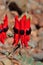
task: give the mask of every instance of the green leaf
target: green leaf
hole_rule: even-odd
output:
[[[22,59],[23,63],[26,59],[26,55],[23,55]]]
[[[36,65],[43,65],[41,62],[37,62]]]
[[[28,57],[30,58],[27,58],[27,63],[29,64],[33,64],[34,63],[34,59],[32,57]]]

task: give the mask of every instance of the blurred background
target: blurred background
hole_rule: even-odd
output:
[[[9,34],[13,35],[13,30],[12,29],[14,25],[14,16],[17,15],[18,15],[20,18],[23,13],[27,12],[32,19],[31,22],[31,32],[30,36],[31,38],[29,42],[28,42],[30,46],[30,50],[32,50],[28,52],[31,53],[32,57],[35,57],[35,60],[37,56],[39,60],[40,59],[43,59],[43,4],[43,0],[0,0],[0,22],[3,22],[3,19],[6,14],[8,15],[8,19],[9,23],[8,22],[9,28],[9,29],[7,33],[8,36],[8,34],[11,35]],[[5,41],[5,43],[9,43],[7,44],[12,45],[13,41],[13,37],[11,38],[8,37]],[[9,48],[5,50],[10,50],[11,52],[11,47],[7,47]],[[28,51],[26,48],[26,53]],[[36,53],[39,53],[38,56]],[[34,55],[33,52],[36,52],[35,53]],[[0,50],[2,50],[1,47]],[[42,54],[39,54],[41,53],[42,51]],[[10,41],[9,42],[9,40],[10,40]],[[33,50],[34,50],[35,51],[33,51]],[[23,50],[23,52],[24,52],[24,51]],[[25,64],[25,63],[24,62],[24,64]],[[39,62],[39,64],[40,64],[40,63]],[[42,63],[42,65],[43,65],[43,64]]]

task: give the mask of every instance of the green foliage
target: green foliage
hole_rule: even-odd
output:
[[[33,65],[34,61],[35,60],[31,57],[30,57],[28,58],[27,59],[27,63]]]
[[[22,60],[24,63],[26,60],[26,55],[23,55]]]
[[[43,65],[43,63],[39,61],[35,62],[33,58],[31,57],[27,57],[26,54],[23,54],[21,57],[19,54],[16,56],[16,60],[17,58],[21,63],[22,65]],[[36,64],[34,64],[34,63],[35,63]]]
[[[36,62],[36,65],[43,65],[41,62]]]

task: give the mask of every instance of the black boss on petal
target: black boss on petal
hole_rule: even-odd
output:
[[[2,33],[2,30],[0,30],[0,33]]]
[[[32,34],[31,33],[31,27],[30,29],[26,31],[26,35]]]
[[[3,31],[6,32],[8,31],[8,27],[6,28],[4,28]]]
[[[18,30],[19,29],[13,28],[15,33],[18,34],[19,33]]]
[[[23,35],[24,35],[24,30],[20,30],[20,34]]]

